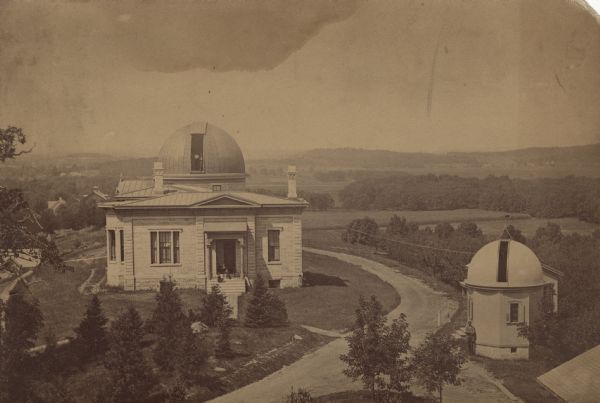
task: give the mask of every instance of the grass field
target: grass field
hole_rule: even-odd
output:
[[[354,321],[359,296],[363,295],[366,299],[375,294],[387,313],[400,304],[400,298],[392,286],[382,281],[376,276],[358,267],[330,257],[305,252],[303,256],[304,278],[313,285],[306,287],[274,290],[285,302],[287,308],[289,321],[329,330],[345,330],[350,328]]]
[[[584,222],[576,218],[561,218],[551,219],[535,218],[525,214],[511,214],[508,221],[504,218],[509,213],[474,209],[446,210],[430,211],[349,210],[334,209],[329,211],[319,212],[308,211],[303,214],[303,229],[308,230],[335,229],[345,228],[355,218],[371,217],[381,226],[387,225],[391,217],[395,214],[424,226],[433,225],[442,222],[447,222],[457,225],[461,222],[475,222],[486,235],[495,236],[500,235],[507,222],[518,228],[527,236],[532,236],[540,226],[545,226],[549,221],[560,225],[564,233],[578,232],[583,233],[590,233],[596,229],[600,229],[600,225]]]

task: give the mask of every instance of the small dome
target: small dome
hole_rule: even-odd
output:
[[[545,284],[541,263],[533,251],[523,244],[516,241],[503,239],[494,241],[483,246],[473,257],[468,266],[468,272],[465,284],[469,285],[487,287],[523,287],[536,286]]]
[[[158,160],[162,162],[165,175],[214,174],[245,174],[244,158],[240,148],[235,140],[224,130],[205,122],[195,122],[179,129],[166,140],[158,154]]]

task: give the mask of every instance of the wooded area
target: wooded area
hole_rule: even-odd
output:
[[[346,186],[339,194],[343,208],[356,209],[436,210],[472,208],[520,213],[526,213],[536,217],[550,218],[575,217],[587,222],[600,223],[600,178],[573,177],[533,179],[529,180],[490,176],[484,179],[462,177],[446,175],[395,175],[382,178],[373,178],[356,181]]]

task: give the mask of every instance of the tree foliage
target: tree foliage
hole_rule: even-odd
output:
[[[353,209],[428,210],[444,210],[464,208],[472,208],[519,213],[527,213],[537,217],[555,218],[576,216],[585,221],[600,223],[600,178],[570,177],[560,178],[524,179],[490,176],[482,179],[461,177],[449,175],[401,175],[395,174],[382,177],[372,177],[355,181],[340,191],[339,195],[343,207]]]
[[[21,274],[18,265],[12,264],[13,258],[22,256],[40,260],[51,265],[56,268],[62,270],[66,268],[54,243],[41,234],[42,227],[35,212],[30,207],[25,197],[20,189],[10,189],[6,187],[0,186],[0,271],[4,270]],[[0,162],[4,162],[6,159],[13,158],[27,151],[17,151],[19,144],[25,144],[26,138],[22,130],[14,127],[10,127],[6,129],[0,129]]]
[[[361,379],[365,388],[371,392],[375,401],[378,391],[391,391],[404,392],[408,390],[408,383],[411,377],[408,356],[410,335],[405,315],[401,314],[400,318],[394,320],[389,326],[385,324],[386,320],[381,303],[373,295],[369,301],[360,296],[359,301],[359,306],[356,311],[356,318],[355,327],[351,335],[346,338],[349,350],[347,354],[340,355],[340,359],[347,364],[344,374],[355,380]]]
[[[28,288],[20,281],[11,293],[6,306],[2,305],[4,317],[4,328],[0,333],[0,401],[27,401],[32,395],[32,374],[31,359],[27,351],[34,346],[39,332],[43,325],[43,317],[37,300],[31,294]]]
[[[466,222],[461,224],[455,229],[451,224],[445,223],[438,224],[433,231],[429,227],[419,228],[416,224],[406,221],[403,217],[393,216],[388,224],[385,238],[378,243],[378,247],[387,251],[390,257],[406,265],[423,271],[438,278],[443,281],[456,287],[466,277],[466,265],[474,252],[484,245],[486,241],[481,231],[475,223]]]
[[[438,393],[440,403],[442,402],[442,396],[444,385],[458,385],[462,382],[459,376],[460,371],[466,359],[457,342],[448,335],[431,333],[426,336],[424,341],[419,347],[415,349],[412,361],[417,379],[428,391]]]
[[[115,403],[135,403],[147,401],[155,390],[157,382],[151,368],[145,360],[142,345],[142,339],[145,333],[142,319],[135,308],[131,307],[112,322],[110,333],[110,346],[105,359],[105,366],[108,370],[108,380],[106,393],[101,400]]]
[[[544,227],[540,227],[530,242],[530,245],[543,262],[562,271],[564,275],[559,278],[558,295],[558,312],[545,300],[541,309],[542,315],[522,331],[534,347],[534,353],[547,359],[553,364],[563,362],[595,346],[600,344],[600,312],[597,308],[600,304],[600,237],[593,235],[583,235],[576,233],[564,235],[558,225],[550,223]]]
[[[261,275],[258,275],[255,281],[254,288],[247,307],[245,318],[245,326],[254,328],[267,327],[273,327],[284,326],[288,324],[287,311],[284,302],[271,292],[268,289],[264,280]]]
[[[184,312],[180,298],[175,288],[175,283],[170,279],[162,279],[160,283],[159,291],[156,296],[156,306],[149,324],[149,328],[157,337],[157,341],[153,353],[154,360],[161,369],[170,371],[175,369],[177,364],[177,360],[181,357],[183,344],[186,340],[186,336],[191,332],[190,321]]]
[[[202,305],[200,311],[200,320],[206,325],[212,327],[218,326],[225,318],[229,318],[233,311],[232,307],[228,303],[225,295],[221,291],[219,285],[213,285],[210,292],[203,297]]]
[[[379,230],[378,226],[374,219],[369,217],[365,217],[360,219],[356,219],[349,223],[346,230],[342,234],[342,241],[353,244],[358,243],[364,245],[369,245],[373,246],[377,244],[378,241],[376,237]]]
[[[26,137],[21,128],[9,126],[5,129],[0,129],[0,162],[3,162],[7,159],[12,159],[18,156],[31,151],[32,150],[18,150],[18,148],[26,143]]]
[[[79,325],[75,330],[76,337],[75,341],[80,360],[84,362],[89,360],[95,357],[103,355],[106,351],[108,342],[107,339],[106,325],[108,321],[103,312],[100,301],[97,295],[93,295],[88,305],[84,316]]]

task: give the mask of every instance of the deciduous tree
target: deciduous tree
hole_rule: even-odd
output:
[[[356,313],[355,328],[350,336],[346,338],[349,350],[347,354],[340,355],[340,359],[347,364],[344,374],[355,380],[361,379],[365,388],[370,391],[374,400],[376,401],[378,392],[384,391],[404,392],[408,390],[408,383],[411,377],[408,357],[410,335],[405,315],[401,314],[400,318],[394,320],[390,326],[385,325],[386,320],[381,303],[373,295],[368,302],[361,295]]]
[[[459,385],[462,381],[459,377],[460,370],[466,359],[457,342],[447,335],[429,333],[426,337],[423,343],[415,350],[412,362],[415,369],[415,373],[418,381],[429,391],[438,393],[440,403],[442,402],[443,389],[446,384]]]

